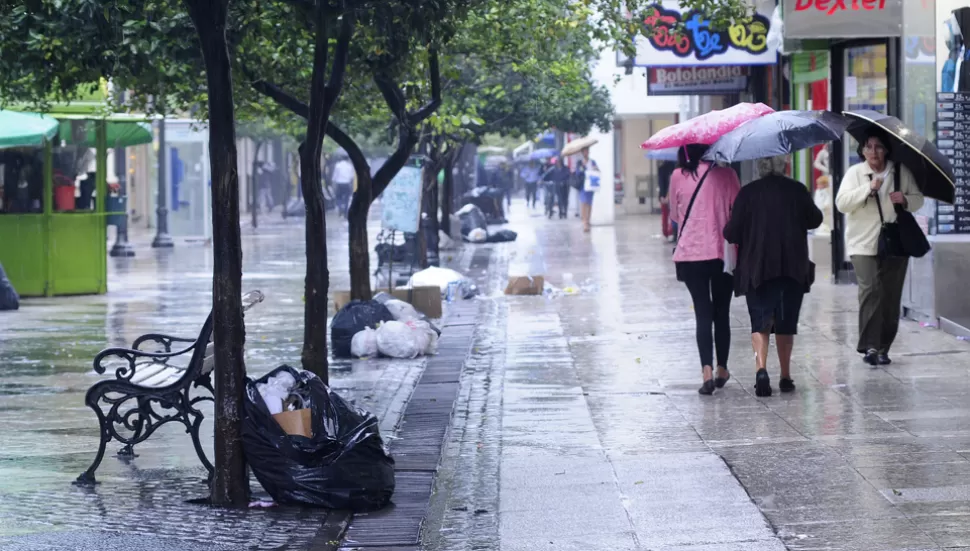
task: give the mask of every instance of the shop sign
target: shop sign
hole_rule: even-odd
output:
[[[677,1],[664,1],[648,8],[644,13],[645,36],[637,36],[637,53],[634,65],[642,67],[674,67],[775,64],[777,60],[776,53],[767,47],[767,36],[771,20],[759,12],[749,22],[733,25],[726,30],[712,31],[710,19],[697,10],[682,12]]]
[[[840,38],[897,37],[902,35],[903,7],[902,0],[784,0],[784,33],[786,39],[825,39]],[[922,0],[907,0],[914,3]]]
[[[660,67],[648,69],[648,95],[654,96],[671,95],[713,95],[739,93],[745,91],[747,87],[750,70],[748,66],[696,66],[692,67]]]

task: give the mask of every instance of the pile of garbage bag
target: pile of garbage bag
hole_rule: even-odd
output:
[[[373,300],[368,301],[353,301],[344,306],[334,317],[331,323],[331,347],[333,358],[350,358],[352,354],[353,337],[366,328],[376,329],[380,323],[395,319],[383,303]]]
[[[436,286],[440,288],[444,298],[449,301],[456,299],[471,299],[479,294],[479,289],[472,281],[457,271],[445,268],[431,267],[412,275],[409,283],[410,287]]]
[[[368,511],[383,507],[389,503],[395,488],[394,461],[387,452],[379,432],[379,422],[376,416],[351,405],[328,387],[314,374],[283,365],[258,380],[247,379],[245,410],[242,431],[242,441],[248,464],[264,489],[280,504],[300,504],[357,511]],[[312,428],[311,436],[288,434],[272,412],[278,407],[277,401],[284,393],[287,397],[278,405],[290,412],[308,410]]]
[[[509,230],[501,230],[491,235],[487,230],[488,222],[487,217],[481,208],[473,204],[467,204],[456,213],[461,223],[461,234],[466,241],[473,243],[482,243],[486,242],[491,243],[515,241],[517,237],[516,232]]]
[[[9,310],[15,310],[19,309],[20,297],[7,277],[3,268],[2,264],[0,264],[0,311]]]
[[[395,358],[414,358],[421,355],[432,355],[437,353],[437,341],[441,331],[431,323],[428,318],[416,310],[413,305],[382,292],[374,296],[374,301],[383,305],[394,319],[379,324],[376,329],[367,326],[353,336],[351,344],[351,355],[357,358],[374,357],[379,355]]]

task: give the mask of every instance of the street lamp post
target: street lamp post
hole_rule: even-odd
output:
[[[170,248],[174,247],[174,242],[168,232],[167,185],[167,161],[165,131],[165,119],[163,116],[158,122],[159,135],[158,160],[157,220],[156,229],[157,227],[156,235],[152,244],[152,248]]]
[[[119,192],[121,199],[121,203],[126,213],[121,221],[116,227],[117,232],[116,236],[116,240],[109,254],[113,257],[135,257],[135,252],[128,240],[127,176],[127,166],[124,147],[115,148],[115,171],[118,178],[120,188]]]

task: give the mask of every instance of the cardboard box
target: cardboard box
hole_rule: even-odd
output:
[[[542,295],[544,288],[544,280],[543,276],[518,276],[511,277],[505,291],[505,295]]]
[[[310,407],[296,410],[283,412],[273,415],[274,419],[280,424],[286,434],[293,435],[300,435],[308,438],[312,438],[312,420]]]
[[[410,289],[402,288],[396,289],[391,293],[395,298],[410,303],[417,310],[429,318],[434,319],[440,319],[443,314],[441,292],[440,288],[435,286],[427,286]],[[350,301],[350,291],[337,291],[333,293],[334,310],[338,311]],[[376,292],[386,292],[386,289],[375,289]]]

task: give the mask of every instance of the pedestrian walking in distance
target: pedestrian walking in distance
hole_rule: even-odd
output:
[[[732,206],[741,186],[736,174],[731,168],[714,166],[701,160],[708,146],[693,144],[681,148],[678,154],[678,166],[672,173],[669,194],[671,219],[678,223],[681,235],[673,258],[676,268],[677,279],[685,284],[692,298],[696,323],[696,340],[702,368],[703,384],[699,390],[701,395],[709,395],[726,384],[730,377],[728,362],[731,336],[730,327],[730,306],[733,290],[732,276],[724,271],[724,244],[723,231],[729,220]],[[716,378],[714,372],[715,350],[717,363]]]
[[[923,205],[924,199],[909,169],[893,162],[889,138],[874,128],[859,145],[858,154],[865,160],[847,169],[836,198],[836,207],[846,216],[845,243],[858,281],[859,303],[859,337],[857,349],[871,366],[891,364],[889,353],[897,333],[901,311],[901,299],[908,262],[906,257],[880,257],[878,244],[883,221],[890,224],[896,220],[895,204],[913,213]],[[899,178],[897,192],[895,178]]]
[[[519,174],[525,185],[526,201],[527,206],[535,210],[537,201],[538,182],[540,177],[540,168],[536,162],[531,161],[521,169]]]
[[[356,174],[353,165],[349,159],[345,158],[338,161],[335,165],[332,178],[334,183],[335,195],[338,213],[342,217],[347,217],[350,201],[353,194],[353,185]]]
[[[738,260],[734,275],[734,286],[737,296],[745,296],[749,313],[756,368],[756,396],[769,397],[772,393],[767,367],[770,337],[774,332],[780,366],[779,390],[790,393],[796,389],[790,373],[791,358],[803,297],[814,280],[813,268],[808,255],[807,232],[820,226],[823,216],[805,185],[784,175],[788,160],[786,155],[757,160],[760,178],[742,188],[734,203],[730,220],[724,230],[724,239],[738,246]]]

